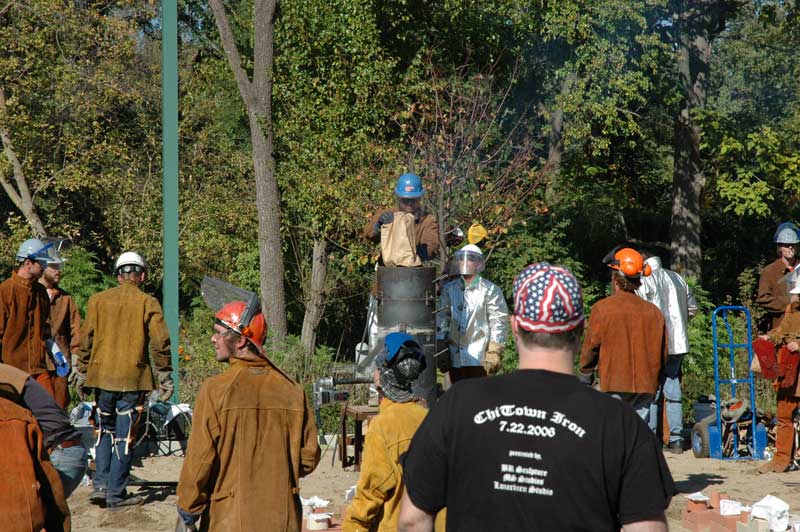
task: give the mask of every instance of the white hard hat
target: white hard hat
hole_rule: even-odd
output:
[[[472,244],[468,244],[464,246],[459,251],[476,253],[480,255],[483,255],[481,249],[476,245]]]
[[[485,261],[480,248],[473,244],[468,244],[456,252],[452,258],[450,271],[451,275],[474,275],[484,270],[485,266]]]
[[[796,244],[800,243],[800,238],[795,230],[788,228],[784,228],[779,231],[775,239],[775,243],[782,244]]]
[[[27,259],[37,261],[46,262],[48,258],[48,253],[47,251],[49,246],[45,245],[41,240],[35,238],[26,240],[19,246],[16,256],[17,261],[21,262]]]
[[[135,252],[129,252],[131,251],[122,253],[116,261],[114,270],[116,274],[135,272],[141,272],[147,269],[147,265],[142,256]]]

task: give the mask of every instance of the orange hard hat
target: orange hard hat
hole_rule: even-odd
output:
[[[622,248],[615,253],[612,260],[607,263],[609,267],[620,272],[627,277],[632,278],[637,278],[643,276],[649,276],[651,273],[651,268],[649,264],[645,264],[643,258],[639,252],[631,248]]]
[[[215,315],[217,323],[245,337],[261,351],[266,337],[267,329],[266,321],[264,315],[260,312],[254,315],[248,324],[242,324],[241,321],[246,309],[246,303],[242,301],[234,301],[225,304]]]

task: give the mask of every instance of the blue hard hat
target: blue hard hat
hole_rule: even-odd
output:
[[[390,363],[394,358],[403,346],[415,348],[421,352],[421,348],[415,338],[408,333],[394,332],[387,335],[384,340],[385,350],[386,350],[385,357],[386,363]]]
[[[16,256],[17,261],[21,262],[27,259],[42,262],[47,262],[48,258],[48,251],[52,246],[52,242],[47,244],[36,238],[32,238],[24,241],[19,247]]]
[[[405,173],[399,177],[399,178],[394,191],[395,195],[401,198],[407,198],[411,199],[415,198],[419,198],[423,195],[424,191],[420,177],[413,173]]]
[[[779,225],[774,234],[773,239],[775,243],[795,244],[800,242],[800,228],[792,222],[784,222]]]

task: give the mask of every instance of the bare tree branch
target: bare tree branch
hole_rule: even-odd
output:
[[[7,103],[4,88],[0,85],[0,137],[5,155],[12,167],[15,186],[0,174],[0,183],[15,206],[20,210],[35,233],[38,237],[47,236],[44,226],[35,209],[30,191],[22,165],[13,147],[8,126]]]
[[[241,64],[241,57],[223,4],[221,0],[209,0],[214,16],[226,56],[243,99],[245,100],[245,104],[249,109],[255,105],[255,98],[253,94],[253,88],[248,76]]]

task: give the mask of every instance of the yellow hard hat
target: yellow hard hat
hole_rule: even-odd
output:
[[[476,244],[480,242],[488,236],[488,231],[479,223],[475,223],[469,227],[467,233],[467,237],[469,244]]]

